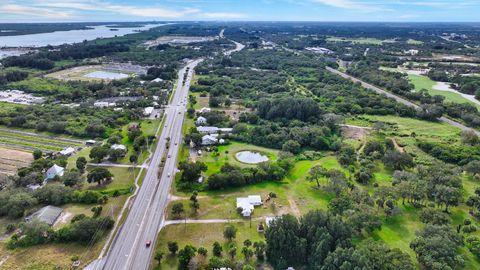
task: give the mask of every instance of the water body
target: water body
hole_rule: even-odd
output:
[[[128,74],[112,72],[104,71],[95,71],[84,75],[84,77],[101,79],[110,80],[116,80],[121,79],[128,78],[129,75]]]
[[[59,31],[55,32],[34,34],[15,36],[0,36],[0,47],[41,47],[49,45],[56,46],[64,44],[69,44],[82,42],[85,40],[93,40],[97,38],[108,38],[118,36],[122,36],[140,31],[144,31],[154,27],[163,25],[165,24],[148,24],[141,27],[119,28],[115,28],[115,31],[111,31],[112,28],[107,27],[107,25],[95,26],[91,26],[92,29],[82,30]]]
[[[249,164],[257,164],[259,163],[268,161],[269,159],[268,157],[258,152],[246,151],[241,151],[237,153],[236,153],[235,157],[241,162]]]

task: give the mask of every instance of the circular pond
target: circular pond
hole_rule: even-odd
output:
[[[235,154],[236,159],[243,163],[252,164],[256,164],[267,161],[270,159],[268,157],[258,152],[246,151],[241,151]]]

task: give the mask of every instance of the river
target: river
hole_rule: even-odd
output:
[[[0,36],[0,47],[41,47],[49,45],[55,46],[65,44],[69,44],[82,42],[85,40],[93,40],[97,38],[106,38],[118,36],[122,36],[133,33],[150,29],[154,27],[163,25],[165,24],[147,24],[140,27],[121,27],[117,28],[113,27],[116,31],[112,31],[111,28],[106,25],[95,26],[91,26],[92,29],[81,30],[59,31],[54,32],[24,35],[14,36]]]

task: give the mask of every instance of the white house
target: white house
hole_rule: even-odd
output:
[[[95,108],[96,107],[103,108],[108,107],[112,107],[116,106],[116,103],[112,102],[114,103],[112,103],[101,101],[97,102],[96,102],[93,104]]]
[[[206,107],[202,107],[204,108],[201,108],[199,112],[202,113],[210,112],[211,110],[211,108]]]
[[[207,123],[207,119],[204,117],[201,116],[197,118],[196,123],[198,125],[203,125]]]
[[[277,217],[266,217],[265,222],[267,227],[271,227],[269,226],[271,225],[273,221],[277,219]]]
[[[247,197],[241,197],[237,198],[237,209],[240,208],[242,209],[242,213],[241,211],[242,216],[246,217],[250,217],[253,212],[255,206],[263,205],[262,204],[262,200],[260,196],[258,195],[250,195]]]
[[[45,181],[51,180],[57,176],[59,177],[63,176],[64,172],[64,168],[55,164],[47,170],[46,175]]]
[[[157,78],[151,81],[152,83],[156,83],[163,82],[163,79],[159,78]]]
[[[220,130],[219,129],[218,127],[206,126],[200,126],[196,128],[199,133],[208,134],[216,133]]]
[[[154,107],[147,107],[145,108],[144,109],[144,113],[143,111],[144,116],[149,116],[153,113]]]
[[[217,144],[218,140],[218,134],[213,134],[209,135],[206,135],[202,137],[202,145],[213,145]]]
[[[126,151],[127,149],[125,145],[119,144],[115,144],[111,146],[111,149],[116,150],[122,150]]]
[[[94,140],[90,140],[92,139],[88,140],[84,143],[87,145],[92,146],[90,145],[95,145],[96,143],[96,141]]]
[[[219,128],[218,130],[222,133],[232,133],[233,129],[234,128]]]
[[[68,156],[72,155],[75,151],[76,150],[72,147],[69,147],[65,148],[61,151],[59,152],[61,155]]]

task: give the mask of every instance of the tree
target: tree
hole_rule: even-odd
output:
[[[475,160],[471,161],[467,164],[464,166],[464,170],[468,173],[475,177],[476,175],[477,177],[480,173],[480,161],[478,160]]]
[[[182,213],[184,213],[184,207],[182,203],[180,202],[176,203],[174,203],[172,207],[172,209],[171,211],[174,216],[178,218],[179,218]]]
[[[250,261],[250,260],[254,253],[252,249],[251,249],[246,246],[244,246],[241,251],[244,256],[246,261]]]
[[[83,181],[83,179],[78,171],[74,170],[71,170],[63,175],[62,178],[63,182],[65,186],[72,187],[80,185]]]
[[[346,248],[339,247],[332,252],[328,254],[323,263],[317,261],[313,263],[313,269],[328,270],[358,269],[368,269],[366,261],[357,253],[353,247]]]
[[[92,148],[90,152],[89,157],[94,160],[94,162],[98,163],[102,161],[108,154],[108,149],[102,146],[96,146]]]
[[[317,185],[317,188],[320,188],[320,181],[319,183],[320,178],[328,176],[327,175],[327,170],[320,165],[315,165],[317,166],[312,167],[309,171],[306,179],[311,182],[315,181]]]
[[[219,242],[216,241],[215,243],[214,241],[213,248],[212,252],[214,256],[219,257],[222,255],[223,248],[222,247]]]
[[[76,167],[79,171],[83,173],[86,167],[87,163],[87,161],[85,157],[78,157],[76,161]]]
[[[173,241],[169,241],[167,244],[169,252],[173,255],[175,255],[178,250],[179,247],[178,246],[177,242]]]
[[[159,266],[161,263],[162,258],[163,260],[164,253],[161,251],[157,251],[155,254],[154,258],[158,263]]]
[[[451,223],[451,220],[448,214],[445,213],[440,210],[432,208],[428,207],[430,208],[425,208],[420,211],[419,218],[423,223],[435,225],[447,225]]]
[[[196,250],[196,248],[190,245],[186,245],[185,247],[178,252],[178,260],[179,264],[178,269],[182,270],[186,270],[188,269],[188,265],[191,259],[195,256]]]
[[[208,250],[206,248],[202,247],[200,247],[197,252],[198,254],[204,257],[206,257],[208,253]]]
[[[395,270],[399,269],[406,270],[415,270],[416,268],[412,261],[410,257],[407,253],[403,252],[399,248],[392,249],[386,244],[381,241],[377,241],[369,239],[368,240],[362,241],[355,252],[362,258],[367,260],[371,266],[375,267],[372,269],[391,270]]]
[[[382,160],[385,165],[390,168],[394,170],[399,170],[412,167],[414,166],[413,158],[408,154],[394,150],[390,150],[385,153],[385,154]]]
[[[425,228],[417,233],[417,237],[410,243],[410,247],[416,252],[419,263],[427,269],[439,270],[444,269],[455,269],[464,264],[464,260],[462,256],[457,253],[458,248],[463,245],[463,237],[450,228],[446,226],[427,225]]]
[[[254,242],[253,244],[255,255],[256,256],[258,260],[264,260],[265,253],[266,247],[266,246],[265,242],[261,241],[257,242]]]
[[[0,192],[0,216],[7,216],[11,218],[18,218],[23,217],[25,210],[32,207],[38,203],[37,199],[35,198],[29,193],[17,190],[12,191],[4,191]]]
[[[235,237],[236,239],[237,228],[235,226],[231,225],[228,225],[224,230],[223,234],[225,239],[229,240],[227,241],[232,241]]]
[[[480,258],[480,238],[477,236],[475,236],[471,235],[473,236],[468,236],[466,239],[466,245],[469,250],[478,258]]]
[[[33,151],[33,156],[34,160],[36,160],[40,159],[43,155],[42,151],[38,149],[37,149]]]
[[[132,153],[129,158],[130,163],[135,164],[138,162],[138,155],[134,153]]]
[[[289,140],[285,142],[282,147],[282,150],[288,152],[295,154],[297,154],[300,152],[301,148],[301,146],[297,141],[293,140]]]
[[[96,167],[88,173],[87,178],[87,182],[90,183],[96,182],[99,184],[97,185],[102,185],[103,183],[108,181],[108,182],[112,180],[113,175],[108,169],[101,167]]]
[[[100,206],[95,206],[91,208],[91,210],[93,213],[93,218],[96,218],[100,216],[103,209],[103,207],[99,205]]]
[[[195,214],[197,214],[198,210],[200,207],[200,205],[197,198],[198,194],[198,192],[196,191],[194,191],[190,198],[191,204],[190,202],[191,207],[194,211]]]
[[[179,168],[182,172],[181,176],[180,181],[185,182],[196,182],[199,178],[201,176],[201,172],[205,171],[207,170],[207,166],[202,162],[196,161],[198,162],[180,162],[179,167]]]
[[[228,253],[230,256],[232,260],[236,257],[237,253],[237,247],[235,245],[231,245],[228,251]]]

